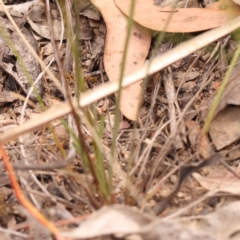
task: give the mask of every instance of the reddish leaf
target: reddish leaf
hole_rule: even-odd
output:
[[[128,23],[127,17],[116,7],[113,0],[91,0],[94,5],[100,10],[104,18],[107,28],[107,33],[105,42],[104,57],[104,66],[110,81],[115,81],[119,79],[124,47],[126,39],[126,35],[127,31]],[[127,59],[125,69],[125,74],[131,73],[138,68],[142,66],[148,53],[150,45],[151,38],[150,32],[138,25],[139,24],[134,23],[132,29],[127,55]],[[137,120],[137,115],[138,107],[141,102],[142,89],[139,82],[138,82],[124,89],[121,96],[120,108],[123,114],[128,118],[132,120]]]
[[[217,8],[184,8],[174,9],[170,7],[160,7],[153,4],[153,0],[136,0],[135,6],[136,5],[133,19],[144,27],[159,31],[176,32],[192,32],[205,30],[213,28],[218,27],[240,15],[240,8],[236,3],[234,8],[225,4],[225,2]],[[119,7],[124,14],[128,15],[131,4],[131,0],[114,0],[116,5]],[[168,22],[170,16],[169,24]]]

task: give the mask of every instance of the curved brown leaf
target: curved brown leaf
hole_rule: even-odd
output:
[[[120,71],[127,31],[128,23],[127,17],[116,7],[113,0],[91,0],[94,5],[100,10],[104,18],[107,28],[107,33],[105,42],[104,57],[104,63],[105,69],[110,81],[115,81],[119,79]],[[151,35],[149,31],[134,23],[132,29],[129,45],[127,53],[127,59],[125,69],[125,74],[129,74],[133,72],[138,68],[142,66],[145,60],[149,50],[151,39]],[[133,120],[137,120],[137,115],[138,107],[141,102],[142,89],[139,82],[138,82],[122,90],[121,100],[120,104],[120,108],[122,112],[128,119]]]
[[[136,5],[133,19],[144,27],[152,29],[157,31],[178,32],[193,32],[205,30],[218,27],[240,15],[240,10],[239,6],[235,3],[235,8],[228,7],[227,5],[221,5],[218,9],[204,8],[185,8],[173,9],[170,7],[160,7],[153,4],[153,0],[135,0],[135,5]],[[124,14],[128,15],[131,4],[131,0],[114,0],[117,6]],[[167,23],[170,16],[171,20]]]

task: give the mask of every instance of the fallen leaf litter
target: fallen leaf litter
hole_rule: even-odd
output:
[[[175,168],[185,162],[191,162],[199,157],[192,153],[203,152],[198,141],[199,131],[189,131],[191,127],[200,126],[203,121],[204,112],[224,74],[224,69],[220,69],[219,65],[214,65],[218,58],[212,58],[209,50],[205,49],[189,56],[170,66],[163,76],[161,71],[154,81],[149,80],[143,99],[139,119],[136,118],[136,108],[141,102],[142,87],[139,83],[124,90],[120,107],[124,116],[131,120],[138,120],[140,127],[132,140],[130,121],[124,118],[120,132],[119,143],[119,162],[124,168],[130,154],[130,143],[134,142],[136,149],[135,165],[140,158],[142,151],[145,158],[144,169],[139,168],[139,174],[143,177],[136,180],[140,188],[139,199],[144,200],[144,189],[155,191],[154,185],[159,187],[150,202],[141,206],[148,212],[158,214],[166,209],[161,216],[171,217],[171,213],[176,214],[179,208],[193,204],[193,209],[186,209],[184,213],[191,216],[201,213],[213,212],[202,217],[197,215],[198,222],[208,223],[210,227],[204,228],[199,223],[192,232],[189,228],[195,221],[176,219],[168,223],[143,214],[126,206],[118,206],[106,207],[95,213],[82,225],[71,232],[64,232],[65,236],[73,238],[88,238],[117,233],[140,234],[143,239],[154,239],[169,236],[174,228],[176,233],[171,239],[176,239],[183,234],[187,234],[184,239],[192,239],[197,236],[206,239],[225,239],[237,233],[238,228],[234,226],[226,232],[222,233],[223,220],[216,224],[213,220],[229,215],[231,211],[236,213],[238,201],[230,203],[224,207],[217,209],[206,202],[194,205],[195,200],[208,189],[204,199],[213,197],[218,192],[227,192],[233,195],[238,195],[237,180],[225,167],[225,173],[233,176],[225,179],[222,187],[218,176],[214,179],[205,179],[194,172],[194,178],[202,185],[202,189],[193,178],[180,177],[186,176],[196,170],[192,164],[183,175],[184,166],[180,168],[179,182],[167,180],[160,185],[161,180]],[[93,212],[93,207],[82,199],[86,198],[86,189],[70,178],[64,176],[59,168],[70,162],[81,172],[82,168],[80,159],[66,159],[58,164],[60,156],[56,151],[56,147],[52,138],[47,132],[41,132],[42,136],[29,133],[24,139],[26,151],[25,158],[29,159],[30,165],[19,165],[16,161],[22,161],[23,157],[18,149],[13,147],[19,141],[12,141],[9,146],[9,154],[14,162],[15,169],[28,169],[49,170],[50,173],[41,172],[36,175],[43,180],[43,184],[47,187],[47,191],[41,195],[35,183],[31,182],[33,189],[27,188],[27,193],[37,195],[32,198],[53,221]],[[108,79],[116,79],[121,61],[123,45],[125,39],[125,29],[111,28],[122,22],[121,26],[125,28],[127,23],[124,13],[128,14],[129,1],[101,1],[93,0],[94,4],[100,4],[99,8],[106,23],[107,31],[103,58],[102,58],[104,38],[106,31],[103,21],[95,17],[99,15],[85,7],[81,16],[83,25],[87,28],[81,29],[82,37],[81,53],[82,57],[82,68],[86,71],[84,76],[90,76],[95,78],[86,77],[86,88],[93,88]],[[238,98],[231,84],[238,82],[232,80],[227,88],[210,129],[210,133],[213,143],[217,150],[222,150],[217,155],[213,155],[214,149],[208,141],[202,140],[202,145],[209,149],[207,153],[220,159],[230,151],[233,143],[238,144],[239,137],[234,131],[233,118],[217,120],[223,113],[226,118],[226,112],[233,108],[232,113],[235,117],[238,113]],[[203,30],[221,25],[229,19],[219,7],[220,2],[208,6],[208,9],[195,9],[192,14],[206,14],[206,19],[210,15],[214,18],[209,26],[203,21],[199,24],[196,16],[186,18],[189,9],[179,9],[177,15],[185,14],[183,30],[175,23],[180,21],[174,19],[169,26],[168,30],[172,32],[189,32]],[[127,57],[125,73],[129,73],[142,64],[147,56],[151,38],[150,33],[138,25],[134,24],[131,36],[136,42],[130,40],[129,49],[131,60]],[[1,129],[7,130],[6,123],[16,125],[10,119],[18,121],[19,109],[22,103],[15,95],[10,94],[5,98],[8,89],[4,89],[5,74],[2,72],[1,81],[0,104],[2,105],[0,119]],[[21,28],[38,53],[38,46],[45,46],[43,55],[52,58],[52,50],[45,47],[49,42],[49,30],[45,31],[47,27],[46,22],[38,23],[38,16],[42,20],[42,15],[35,16],[31,15],[27,19],[31,29]],[[176,131],[174,124],[170,129],[164,128],[156,138],[152,145],[151,138],[161,125],[167,122],[169,115],[169,101],[173,101],[171,105],[177,107],[177,111],[171,112],[180,116],[189,100],[195,98],[186,115],[194,116],[186,122],[187,130],[182,126]],[[14,55],[7,49],[6,41],[2,40],[2,45],[5,49],[1,61],[0,66],[18,82],[24,94],[28,93],[30,86],[18,63],[14,70],[11,60],[7,63],[3,60]],[[164,26],[155,26],[156,21],[154,15],[157,8],[158,14],[165,12],[169,9],[165,6],[161,11],[149,1],[138,1],[136,3],[136,14],[134,19],[138,22],[148,24],[147,15],[140,10],[149,7],[151,28],[161,30]],[[60,99],[64,98],[47,77],[37,83],[37,89],[47,105],[51,106],[55,98]],[[15,33],[11,34],[14,45],[20,50],[21,56],[30,56],[27,62],[23,57],[27,68],[30,72],[31,77],[35,80],[41,71],[37,62],[27,51]],[[178,134],[180,145],[174,144],[169,148],[162,161],[158,163],[158,158],[167,139],[175,130]],[[108,111],[113,112],[115,101],[110,97],[98,106],[98,114],[104,114]],[[8,188],[7,176],[2,168],[1,173],[2,180],[1,191],[8,200],[2,204],[8,206],[11,194],[3,192]],[[52,15],[56,17],[55,26],[56,41],[61,39],[60,22],[58,21],[57,8],[53,7]],[[172,88],[176,88],[178,95],[172,90],[173,98],[167,97],[168,101],[164,102],[167,89],[166,76],[170,79]],[[239,7],[233,9],[231,4],[229,8],[232,18],[239,14]],[[29,109],[25,114],[25,118],[31,118],[35,114],[40,114]],[[111,139],[107,133],[104,138],[105,147],[109,148]],[[5,226],[10,224],[10,219],[15,219],[14,212],[9,211],[9,221],[1,223]],[[74,83],[68,74],[71,94],[74,94]],[[50,192],[59,204],[51,200],[44,200]],[[53,62],[52,69],[57,77],[59,75],[57,65]],[[209,188],[208,181],[216,182],[217,188]],[[93,232],[87,231],[94,226],[105,226]],[[129,224],[117,228],[119,219]],[[140,144],[143,140],[148,150],[146,153]],[[30,218],[20,211],[21,220]],[[198,166],[210,165],[210,162],[200,162]],[[124,201],[120,191],[118,198],[119,203]],[[38,226],[36,232],[30,231],[29,234],[36,238]],[[170,48],[176,46],[174,40],[170,38],[171,44]],[[85,181],[85,176],[78,174],[79,180]],[[35,157],[42,147],[44,149],[37,159]],[[41,3],[35,10],[43,11]],[[163,197],[164,188],[168,189],[168,194]],[[216,121],[224,121],[220,128]],[[85,135],[92,141],[86,128]],[[12,8],[10,11],[16,14],[17,8]],[[59,130],[59,137],[66,134]],[[107,13],[107,9],[103,3],[107,4],[110,11]],[[228,46],[235,43],[231,38]],[[113,121],[109,126],[109,132],[111,132]],[[65,54],[63,45],[61,58]],[[61,142],[68,141],[67,135]],[[32,100],[36,99],[36,95],[31,95]],[[239,157],[236,153],[232,160]],[[103,73],[103,61],[106,73]],[[165,90],[161,84],[165,81]],[[195,94],[202,88],[201,94]],[[13,111],[8,110],[9,103]],[[55,213],[51,212],[51,207],[55,209]],[[97,78],[102,73],[103,79]],[[103,223],[103,218],[110,219]],[[196,64],[191,64],[196,58]],[[209,167],[209,172],[215,171]],[[175,185],[175,190],[169,191]],[[215,234],[210,234],[214,228]],[[52,239],[47,234],[46,239]],[[222,53],[216,57],[223,57]],[[237,220],[237,213],[233,215]],[[220,202],[221,197],[216,195]],[[138,44],[144,48],[139,49]],[[169,207],[163,206],[165,202]],[[55,124],[54,129],[60,124]],[[226,184],[231,184],[229,189]],[[124,33],[119,35],[120,30]],[[138,204],[144,203],[139,200]],[[15,227],[19,224],[14,222]],[[70,208],[61,207],[65,205]],[[31,181],[28,175],[27,180]],[[52,176],[52,183],[49,176]],[[228,126],[227,130],[223,129]]]

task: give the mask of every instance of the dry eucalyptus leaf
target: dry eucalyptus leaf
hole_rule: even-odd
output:
[[[0,106],[4,105],[6,103],[13,102],[13,101],[18,99],[18,98],[15,93],[13,93],[10,91],[2,91],[4,92],[0,92]]]
[[[107,28],[107,33],[105,42],[104,57],[104,64],[106,72],[110,81],[115,81],[119,80],[120,73],[126,38],[128,23],[127,17],[116,7],[113,0],[92,0],[92,3],[99,9],[102,14],[106,24]],[[128,47],[127,56],[125,67],[125,74],[130,74],[143,65],[148,53],[150,45],[151,39],[151,34],[146,30],[137,24],[133,23],[130,39]],[[141,102],[142,88],[140,85],[140,82],[138,82],[122,90],[120,108],[122,112],[128,119],[133,120],[137,120],[138,108]]]
[[[35,5],[28,14],[28,16],[31,20],[35,22],[35,23],[44,21],[45,11],[45,9],[43,5],[42,4],[40,5]]]
[[[192,175],[201,186],[208,190],[219,190],[217,191],[222,192],[229,193],[235,195],[240,195],[240,179],[223,166],[221,165],[216,165],[212,166],[209,166],[201,170],[201,176],[200,174],[195,172]],[[240,174],[240,168],[238,167],[231,167],[232,170],[236,172],[236,174]]]
[[[35,58],[31,53],[27,47],[17,33],[16,32],[11,35],[11,39],[15,47],[19,53],[21,58],[21,60],[26,68],[32,81],[34,82],[37,78],[41,72],[41,68],[39,64]],[[22,88],[25,92],[27,94],[31,86],[31,85],[28,78],[27,77],[25,72],[19,62],[17,59],[16,68],[18,76],[18,79],[14,79],[21,85]],[[25,28],[23,27],[21,30],[27,40],[36,52],[38,52],[38,48],[37,43],[32,34],[32,33]],[[43,82],[40,80],[35,86],[36,90],[41,96],[43,92]],[[33,92],[31,95],[31,99],[36,100],[36,96]]]
[[[67,237],[78,239],[92,238],[104,235],[116,233],[126,234],[130,234],[135,232],[139,232],[142,228],[152,222],[152,218],[146,216],[130,207],[118,205],[114,205],[109,207],[104,207],[94,213],[80,225],[80,227],[70,232],[66,232],[64,235]]]
[[[138,211],[126,206],[115,205],[108,207],[104,207],[93,214],[87,219],[77,228],[75,230],[62,233],[67,237],[73,239],[86,239],[111,234],[139,234],[143,240],[158,240],[160,239],[183,240],[235,240],[239,239],[239,234],[240,226],[239,228],[240,214],[240,203],[238,200],[237,202],[233,202],[209,214],[191,219],[183,218],[185,219],[174,219],[166,221],[150,218]]]
[[[34,0],[35,1],[29,2],[33,4],[39,3],[31,8],[29,8],[27,3],[22,4],[12,5],[12,8],[16,10],[14,12],[10,10],[10,14],[17,17],[21,17],[27,14],[27,18],[28,22],[33,30],[39,35],[47,39],[50,39],[50,32],[48,24],[45,15],[45,9],[44,5],[41,1],[37,0],[38,1]],[[52,21],[53,25],[52,29],[54,34],[55,40],[60,40],[61,38],[61,31],[62,31],[61,27],[61,23],[60,19],[54,18],[54,16],[51,17],[53,17]],[[15,14],[17,13],[18,6],[22,8],[19,9],[22,10],[19,14]],[[65,34],[64,36],[64,40],[66,38]]]
[[[217,149],[218,150],[219,150],[231,144],[240,138],[240,106],[236,106],[228,105],[222,110],[221,110],[213,120],[210,126],[209,131],[211,137],[214,144]]]
[[[99,21],[100,19],[100,18],[99,14],[90,9],[87,9],[85,10],[79,14],[83,16],[84,16],[92,20]]]
[[[28,13],[30,9],[34,8],[36,4],[38,5],[42,5],[41,1],[37,0],[32,0],[34,1],[30,1],[23,3],[19,4],[7,5],[5,6],[6,8],[12,16],[18,17],[22,17]],[[4,12],[1,5],[0,6],[0,11],[2,11]]]
[[[28,22],[33,30],[38,34],[43,37],[47,39],[50,39],[50,30],[47,22],[46,21],[46,20],[42,22],[38,22],[36,23],[33,21],[28,17]],[[54,39],[56,40],[60,40],[61,38],[61,30],[62,32],[61,25],[61,21],[57,19],[53,19],[52,21],[53,25],[52,30],[53,28]],[[66,37],[64,34],[63,39],[66,39]]]
[[[40,5],[36,5],[28,15],[27,20],[33,30],[40,36],[47,39],[50,39],[50,28],[49,28],[47,20],[43,16],[45,15],[45,11],[44,6]],[[61,22],[60,18],[57,13],[56,14],[52,14],[52,22],[53,26],[52,28],[55,40],[61,40],[62,30]],[[92,28],[89,28],[88,23],[88,21],[84,21],[81,17],[80,26],[79,26],[81,33],[79,37],[79,38],[83,40],[91,40],[93,37]],[[63,39],[66,39],[66,34],[63,34]]]
[[[41,72],[41,68],[39,64],[36,60],[20,37],[11,24],[7,19],[0,18],[6,23],[5,27],[5,31],[9,34],[10,39],[14,45],[14,48],[18,51],[20,59],[16,55],[17,60],[15,66],[10,62],[14,61],[13,57],[14,53],[9,49],[8,42],[4,37],[0,35],[0,46],[1,50],[0,63],[0,67],[6,72],[12,76],[15,80],[21,87],[23,91],[27,94],[31,86],[29,79],[33,82],[35,81]],[[22,32],[26,39],[36,52],[38,52],[38,48],[37,43],[33,36],[31,32],[24,27],[20,27],[21,32]],[[43,92],[43,83],[40,79],[35,85],[35,88],[41,96]],[[32,100],[36,100],[36,96],[33,92],[30,96]],[[26,70],[28,74],[27,77]],[[24,68],[21,66],[24,65]]]
[[[190,32],[201,31],[209,29],[218,27],[235,18],[240,15],[240,7],[232,8],[217,9],[199,8],[177,8],[173,10],[171,7],[159,7],[155,5],[152,0],[135,0],[135,7],[133,19],[140,24],[145,27],[154,30],[158,31],[177,32]],[[127,0],[114,0],[117,6],[124,14],[128,15],[130,11],[131,1]]]
[[[240,237],[240,229],[239,225],[240,217],[240,201],[236,201],[228,204],[220,208],[218,208],[212,213],[206,215],[196,216],[195,220],[193,219],[177,219],[167,222],[173,226],[172,231],[174,235],[179,235],[179,238],[175,237],[163,238],[161,239],[169,239],[173,240],[177,239],[181,239],[188,240],[186,239],[203,240],[208,240],[212,239],[217,240],[238,240]],[[181,228],[174,233],[176,228],[177,223]],[[192,234],[192,238],[188,235]]]
[[[230,81],[226,88],[225,88],[224,92],[217,109],[215,113],[215,116],[210,126],[209,131],[210,135],[215,146],[217,150],[221,149],[234,142],[240,138],[240,124],[239,120],[240,112],[240,96],[239,92],[240,84],[240,72],[239,63],[237,63],[234,67],[230,77]],[[211,106],[212,100],[209,104],[209,109]],[[240,60],[240,57],[238,61]]]
[[[92,42],[92,52],[91,59],[95,59],[97,57],[103,52],[104,42],[104,38],[101,36],[97,36]]]

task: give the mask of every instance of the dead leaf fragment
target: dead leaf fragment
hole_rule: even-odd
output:
[[[98,14],[90,9],[87,9],[85,10],[79,14],[93,20],[98,21],[100,20],[100,18],[99,14]]]
[[[191,81],[195,79],[200,76],[199,72],[188,72],[187,74],[184,72],[178,72],[174,74],[174,78],[177,78],[175,79],[174,80],[174,85],[177,87],[179,87],[183,79],[184,81],[185,79],[185,82]]]
[[[67,237],[80,239],[91,238],[103,235],[111,234],[113,233],[130,234],[134,232],[140,232],[141,228],[150,223],[153,220],[145,215],[144,215],[138,211],[126,206],[114,205],[110,207],[104,207],[98,211],[92,214],[87,220],[83,222],[79,228],[77,228],[71,232],[65,233],[66,238]],[[91,231],[88,230],[91,229]]]
[[[237,4],[235,8],[220,9],[196,8],[178,8],[173,10],[171,7],[159,7],[153,4],[153,0],[135,0],[135,9],[133,19],[138,23],[147,28],[158,31],[177,32],[190,32],[201,31],[209,29],[218,27],[240,15],[240,9]],[[117,6],[124,14],[128,15],[130,11],[131,1],[127,0],[114,0]],[[169,17],[172,20],[168,21]]]
[[[232,194],[236,195],[240,195],[240,180],[225,168],[221,166],[217,165],[215,166],[211,166],[207,168],[204,172],[205,172],[209,173],[207,177],[203,176],[200,174],[195,172],[192,175],[198,182],[201,186],[208,190],[214,190],[218,189],[220,191],[218,192],[223,192]],[[238,171],[239,173],[239,168]]]
[[[33,21],[28,17],[28,22],[33,30],[38,34],[43,37],[47,39],[50,39],[50,30],[48,25],[46,21],[38,23],[36,23]],[[52,20],[53,26],[52,30],[53,28],[54,39],[56,40],[60,40],[61,38],[61,24],[60,20],[56,19],[54,19]],[[65,39],[67,37],[64,35],[63,39]]]
[[[104,207],[93,214],[77,228],[71,232],[65,232],[63,233],[66,237],[76,239],[85,239],[102,236],[108,234],[114,234],[118,233],[123,234],[139,234],[143,240],[157,240],[161,239],[182,240],[231,240],[235,240],[239,239],[240,204],[240,201],[235,201],[221,208],[216,209],[214,212],[203,216],[193,218],[173,219],[166,221],[153,218],[150,218],[139,211],[126,206],[115,205],[110,207]]]
[[[217,149],[218,150],[219,150],[229,145],[240,138],[240,107],[238,106],[233,106],[229,105],[222,110],[218,114],[213,120],[210,126],[209,132],[211,136],[213,142]]]
[[[42,71],[40,65],[27,47],[23,42],[19,35],[15,32],[11,35],[11,39],[22,60],[22,61],[28,72],[32,81],[34,82]],[[19,59],[16,64],[16,68],[18,76],[16,80],[20,85],[25,92],[27,94],[31,86],[31,84],[24,71],[24,70],[21,65]],[[23,27],[21,30],[24,35],[35,51],[38,52],[38,47],[37,43],[32,34],[32,33],[25,28]],[[43,92],[43,82],[41,78],[39,81],[35,83],[35,88],[40,96]],[[36,100],[37,98],[34,92],[31,95],[31,99]]]
[[[5,6],[6,8],[12,16],[18,17],[22,17],[28,13],[30,8],[32,11],[36,6],[33,5],[41,5],[43,6],[39,0],[32,0],[34,1],[29,1],[24,3],[18,4],[9,5]],[[3,11],[2,6],[0,6],[0,11],[4,12],[4,9]]]
[[[104,1],[100,0],[92,0],[92,2],[101,12],[104,18],[107,28],[107,33],[105,42],[104,57],[104,63],[105,69],[110,81],[114,81],[119,80],[121,66],[126,38],[128,23],[127,17],[116,7],[113,0],[108,0]],[[151,39],[150,32],[146,30],[137,24],[133,23],[127,54],[127,57],[125,69],[125,74],[129,74],[133,72],[142,66],[145,60],[149,50]],[[137,115],[139,104],[141,103],[141,99],[142,89],[139,82],[128,87],[122,91],[120,106],[121,111],[125,116],[131,120],[137,120]]]
[[[10,36],[12,43],[17,51],[19,55],[18,56],[14,53],[12,51],[9,46],[8,42],[5,37],[0,34],[0,47],[1,49],[0,66],[3,70],[13,77],[17,83],[21,86],[22,90],[27,94],[31,88],[31,84],[30,79],[32,83],[36,80],[41,72],[41,67],[37,61],[16,31],[11,23],[8,19],[2,21],[7,24],[4,26],[6,31]],[[22,32],[26,39],[36,52],[38,52],[38,46],[36,41],[31,32],[26,28],[22,26],[20,28]],[[43,92],[43,83],[41,78],[39,81],[35,82],[35,88],[40,96]],[[32,100],[36,100],[36,96],[33,92],[30,96]],[[12,62],[16,62],[13,57],[14,55],[17,59],[16,63],[13,66]],[[29,73],[27,77],[25,70]],[[17,58],[21,57],[21,61]],[[1,20],[5,18],[0,18]],[[24,69],[23,64],[26,69]]]
[[[229,145],[235,141],[240,138],[240,126],[239,122],[240,110],[240,93],[239,95],[240,79],[239,74],[240,72],[238,63],[234,67],[230,77],[229,83],[225,89],[222,97],[215,113],[215,116],[210,126],[209,131],[211,137],[214,144],[218,150],[223,148]],[[211,107],[212,99],[209,103],[209,108]]]

